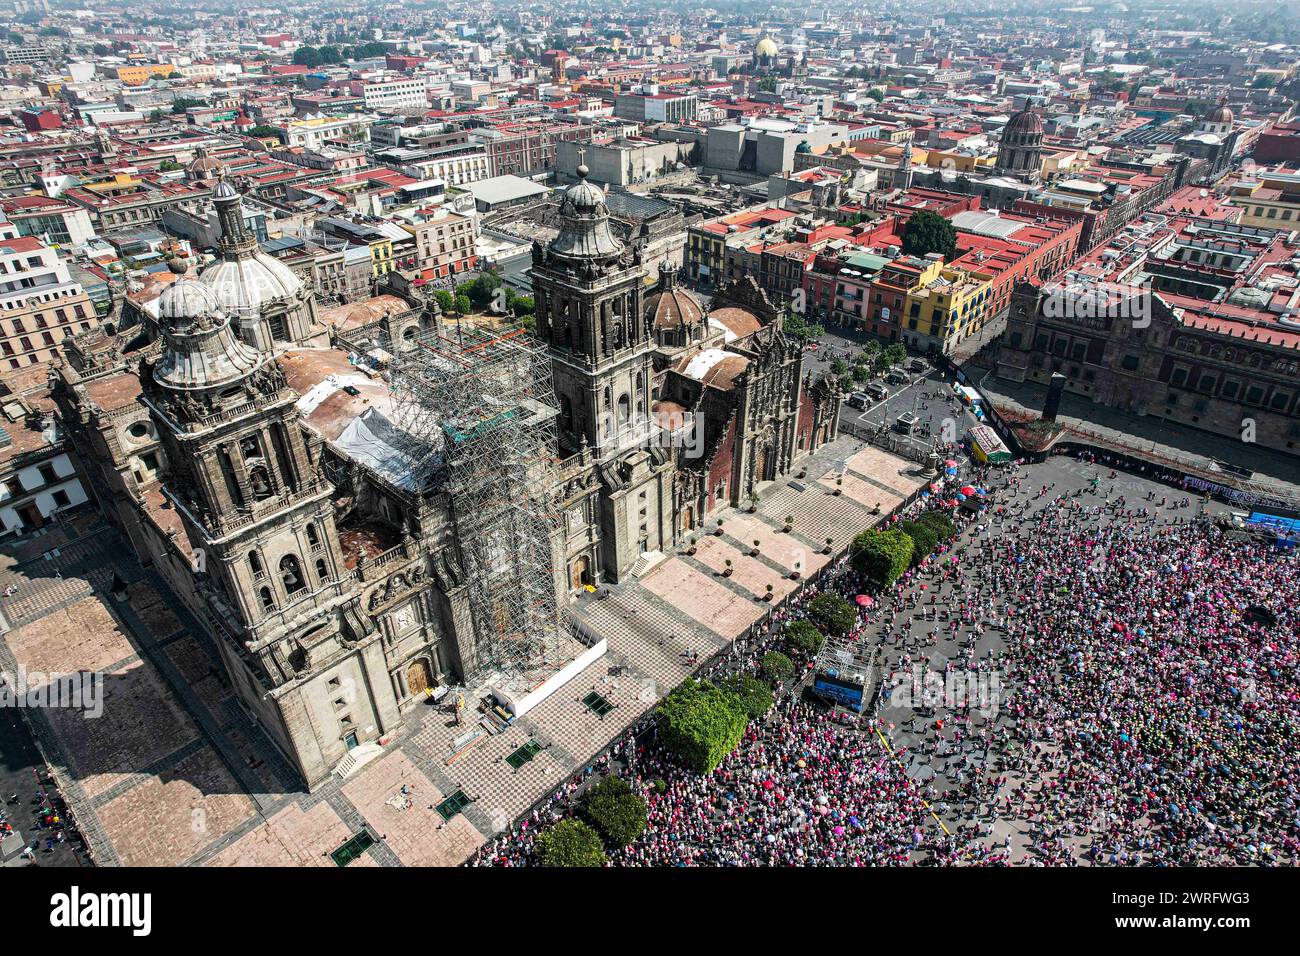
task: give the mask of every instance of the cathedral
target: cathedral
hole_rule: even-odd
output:
[[[1012,116],[1002,130],[995,169],[997,175],[1006,176],[1036,185],[1041,181],[1044,129],[1042,118],[1034,108],[1030,106]]]
[[[311,787],[374,756],[438,687],[491,683],[476,636],[487,625],[466,573],[466,543],[457,539],[457,497],[405,470],[389,362],[444,325],[435,302],[394,284],[345,311],[321,309],[296,275],[261,251],[244,223],[239,192],[222,178],[212,192],[222,230],[216,260],[195,271],[175,260],[150,328],[108,330],[73,344],[52,388],[72,445],[100,507],[130,542],[140,562],[160,575],[213,642],[239,705]],[[557,440],[543,485],[557,515],[549,562],[557,607],[633,578],[707,519],[795,470],[800,458],[834,437],[840,400],[835,384],[804,375],[801,348],[782,333],[782,315],[750,278],[721,290],[706,311],[665,266],[650,289],[642,250],[614,238],[603,192],[587,180],[585,166],[560,203],[558,236],[532,253],[538,340],[551,369]]]

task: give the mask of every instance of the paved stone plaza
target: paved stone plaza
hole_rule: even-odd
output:
[[[922,483],[913,464],[842,437],[809,459],[806,477],[772,484],[755,512],[726,512],[720,536],[711,524],[696,535],[696,554],[674,553],[634,583],[613,587],[605,598],[588,597],[577,607],[577,615],[609,641],[609,653],[508,729],[453,756],[453,740],[464,732],[444,708],[431,705],[412,718],[381,755],[346,780],[334,779],[306,794],[278,754],[238,709],[218,663],[152,571],[116,566],[122,552],[112,531],[91,526],[79,539],[59,539],[53,550],[25,552],[0,569],[1,584],[18,589],[0,604],[7,629],[0,650],[4,667],[47,672],[102,671],[105,675],[103,716],[92,720],[73,710],[47,710],[35,715],[38,735],[99,862],[110,865],[334,865],[329,854],[366,827],[380,840],[351,865],[456,865],[602,749],[606,743],[712,655],[769,613],[767,586],[778,600],[799,586],[792,573],[813,574],[830,559],[821,552],[830,537],[839,551],[860,531],[912,493]],[[505,757],[532,739],[543,749],[516,771]],[[594,689],[615,706],[604,718],[584,706],[581,698]],[[446,821],[437,806],[459,791],[473,801]],[[115,600],[108,591],[115,569],[128,584],[126,601]],[[783,531],[786,516],[795,518],[791,533]]]

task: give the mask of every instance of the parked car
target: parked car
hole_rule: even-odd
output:
[[[849,397],[847,401],[850,407],[860,410],[865,410],[871,402],[871,397],[864,392],[854,392]]]
[[[889,391],[885,386],[878,383],[871,383],[864,388],[865,393],[872,398],[879,400],[886,400],[889,396]]]

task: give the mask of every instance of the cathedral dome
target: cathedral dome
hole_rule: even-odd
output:
[[[776,57],[779,53],[779,48],[775,42],[769,37],[763,37],[756,45],[754,51],[757,56],[764,57]]]
[[[172,325],[204,316],[214,317],[222,312],[221,304],[211,290],[198,280],[181,274],[161,292],[158,302],[158,312],[160,320]]]
[[[701,324],[703,320],[703,310],[698,301],[689,291],[676,286],[676,275],[672,268],[661,264],[659,285],[644,297],[643,316],[653,329],[660,330],[672,330]]]
[[[241,379],[256,368],[262,359],[257,352],[236,338],[215,294],[198,280],[179,274],[184,267],[180,262],[172,262],[171,268],[179,277],[163,291],[159,301],[159,315],[163,321],[163,351],[153,371],[153,379],[159,386],[176,391],[192,391],[224,386]]]
[[[199,281],[213,293],[221,307],[232,313],[242,315],[257,313],[264,305],[296,298],[303,288],[301,280],[287,267],[272,257],[262,252],[256,252],[249,256],[233,259],[222,259],[208,266],[200,275]]]
[[[1023,135],[1042,134],[1044,129],[1042,120],[1038,113],[1031,109],[1025,109],[1012,116],[1004,128],[1004,133],[1022,134]]]

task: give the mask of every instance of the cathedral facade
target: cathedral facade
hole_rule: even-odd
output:
[[[356,362],[369,353],[397,355],[440,326],[436,303],[391,292],[373,298],[373,323],[354,308],[335,327],[293,275],[266,258],[244,228],[239,195],[222,181],[213,192],[222,228],[218,259],[195,273],[176,263],[148,335],[125,329],[85,345],[58,372],[53,391],[72,443],[102,509],[206,631],[224,665],[224,683],[243,710],[311,787],[376,752],[438,686],[478,686],[492,675],[483,661],[466,548],[454,529],[467,523],[447,489],[415,481],[400,468],[400,429],[385,369]],[[650,290],[641,249],[613,238],[603,192],[583,177],[563,197],[558,238],[533,250],[538,339],[544,344],[553,383],[558,447],[548,454],[543,486],[556,516],[550,562],[558,607],[602,586],[625,582],[716,513],[791,472],[801,457],[834,436],[840,396],[828,382],[813,383],[803,373],[801,349],[783,334],[781,315],[750,279],[723,290],[706,312],[666,266]]]

